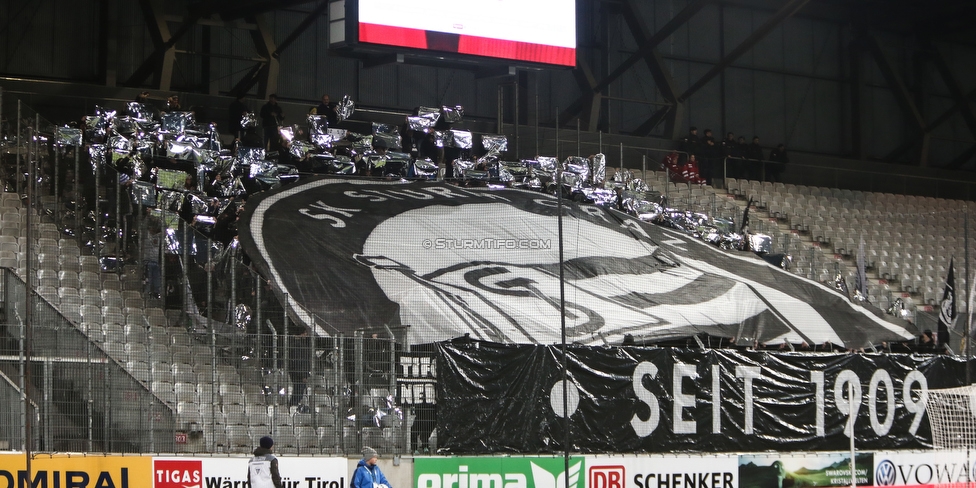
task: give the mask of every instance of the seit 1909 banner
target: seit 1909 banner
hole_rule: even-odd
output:
[[[855,443],[858,449],[917,449],[930,447],[930,430],[924,413],[928,389],[963,385],[965,361],[947,356],[933,356],[808,353],[798,354],[727,350],[686,350],[655,348],[602,348],[573,346],[567,350],[569,385],[565,392],[572,450],[585,453],[674,452],[841,451],[850,447],[850,419],[853,415]],[[439,386],[438,438],[446,452],[470,454],[496,452],[557,452],[564,442],[562,354],[558,346],[523,346],[459,341],[439,344],[437,363]]]

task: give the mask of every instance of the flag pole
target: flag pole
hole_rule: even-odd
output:
[[[851,488],[857,488],[856,467],[855,429],[855,411],[853,382],[848,382],[848,400],[850,408],[849,420],[850,438],[850,459],[851,481]]]
[[[969,247],[969,234],[968,230],[969,224],[969,207],[967,203],[965,208],[964,223],[964,239],[965,243],[964,252],[964,257],[966,273],[965,280],[965,285],[967,292],[967,321],[965,331],[966,345],[965,350],[966,362],[965,375],[966,385],[971,384],[970,371],[970,367],[969,363],[971,359],[972,349],[972,336],[971,332],[972,324],[972,308],[973,301],[972,296],[972,290],[970,286],[970,270]]]
[[[561,367],[562,379],[562,410],[564,426],[563,448],[564,460],[564,488],[569,488],[570,440],[570,422],[568,408],[568,371],[565,303],[564,252],[563,229],[563,206],[562,163],[558,161],[559,157],[558,135],[559,125],[558,115],[560,111],[556,107],[556,131],[557,137],[556,154],[557,164],[556,169],[557,211],[557,221],[559,264],[559,304],[562,362]]]

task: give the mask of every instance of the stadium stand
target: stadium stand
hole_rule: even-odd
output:
[[[82,249],[75,239],[61,235],[56,224],[42,213],[34,216],[37,239],[34,248],[36,260],[35,282],[38,295],[53,306],[76,328],[126,370],[148,390],[176,413],[175,424],[189,432],[202,432],[225,452],[248,452],[255,437],[273,433],[283,453],[323,453],[320,435],[333,427],[335,417],[331,409],[316,409],[314,425],[310,414],[294,415],[283,401],[276,405],[274,392],[265,391],[266,376],[258,369],[230,364],[215,364],[209,346],[177,322],[179,315],[168,316],[155,299],[145,299],[141,291],[143,278],[137,273],[104,271],[89,249]],[[23,278],[28,274],[26,229],[27,215],[17,194],[4,191],[1,198],[3,213],[0,223],[5,264]],[[202,452],[205,448],[203,443],[177,444],[176,451]],[[217,389],[211,387],[214,370],[219,381]],[[335,446],[327,446],[325,452],[334,452]],[[285,398],[288,392],[283,388],[280,397]]]
[[[292,385],[283,367],[265,364],[254,353],[254,345],[222,340],[209,330],[199,330],[188,311],[169,308],[159,298],[143,294],[145,278],[139,266],[111,266],[99,257],[85,236],[72,236],[62,230],[76,228],[77,216],[69,202],[43,197],[37,213],[30,215],[17,192],[0,193],[0,267],[12,268],[23,280],[30,272],[37,293],[93,344],[171,411],[178,429],[189,434],[187,442],[173,445],[176,452],[198,452],[211,449],[231,453],[247,453],[256,437],[273,433],[280,453],[334,453],[362,443],[400,449],[408,435],[377,420],[375,425],[342,402],[341,381],[334,381],[341,366],[321,362],[322,370],[311,379],[311,404],[308,409],[288,408]],[[773,251],[793,256],[792,272],[833,287],[840,278],[851,287],[862,237],[868,280],[868,301],[885,311],[899,301],[909,309],[937,305],[950,257],[960,259],[965,250],[962,208],[975,209],[974,203],[905,195],[885,194],[728,178],[721,188],[699,183],[675,182],[666,171],[650,171],[641,175],[649,190],[665,198],[669,206],[737,222],[752,201],[750,230],[772,236]],[[379,408],[390,394],[390,389],[375,388],[361,396],[365,405]],[[121,242],[95,242],[103,256],[121,255]],[[27,239],[28,220],[33,221],[33,243]],[[958,301],[961,312],[967,302],[964,289]],[[28,266],[27,250],[32,249],[35,261]],[[351,414],[360,416],[352,423],[344,422]],[[109,188],[100,188],[98,195],[108,195]]]
[[[203,432],[205,439],[227,452],[247,452],[254,437],[273,432],[283,453],[333,452],[336,447],[322,444],[336,429],[336,412],[328,397],[310,413],[300,413],[286,406],[287,386],[268,393],[269,377],[248,363],[243,370],[234,364],[215,364],[207,344],[158,306],[155,300],[142,296],[142,276],[136,272],[104,271],[95,257],[41,215],[36,215],[36,283],[38,293],[176,413],[176,424],[191,432]],[[775,251],[793,255],[795,273],[829,284],[838,273],[849,280],[854,274],[858,240],[864,238],[869,281],[869,301],[884,309],[899,297],[909,304],[936,305],[949,257],[964,253],[959,212],[945,213],[939,209],[973,206],[967,202],[728,179],[725,191],[705,185],[670,182],[666,173],[658,171],[645,175],[649,188],[666,196],[674,206],[730,219],[739,219],[749,200],[755,201],[753,231],[772,235]],[[16,194],[3,193],[0,224],[0,258],[24,277],[26,272],[26,212]],[[381,431],[369,434],[389,445],[400,441]],[[177,445],[177,450],[200,450],[202,445]],[[313,384],[313,391],[326,392],[329,384]],[[279,384],[288,385],[287,379],[277,378]],[[214,372],[219,382],[211,388]],[[386,392],[374,392],[381,399]]]

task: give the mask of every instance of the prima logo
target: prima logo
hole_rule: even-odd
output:
[[[891,486],[896,484],[896,466],[889,460],[884,460],[877,465],[875,476],[875,484],[878,486]]]
[[[415,465],[416,488],[562,488],[568,484],[569,488],[584,488],[586,483],[580,480],[584,462],[580,459],[573,459],[567,474],[562,468],[564,465],[561,459],[535,458],[509,458],[502,462],[473,458],[463,458],[450,460],[430,459],[418,459]]]
[[[557,488],[567,486],[566,481],[567,472],[562,472],[555,475],[534,463],[530,462],[532,470],[533,482],[535,488]],[[578,488],[581,466],[582,462],[577,462],[576,464],[570,465],[568,473],[568,488]]]

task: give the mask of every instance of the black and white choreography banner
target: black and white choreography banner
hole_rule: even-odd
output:
[[[560,340],[557,202],[554,197],[530,191],[475,189],[435,183],[372,182],[318,178],[256,196],[249,201],[240,226],[243,248],[287,301],[293,317],[315,327],[320,334],[349,333],[356,329],[407,326],[411,343],[430,343],[469,334],[473,338],[505,343],[552,343]],[[852,348],[913,337],[904,324],[851,303],[836,291],[769,265],[751,253],[723,251],[685,235],[599,206],[567,203],[563,211],[567,340],[582,344],[620,343],[626,334],[648,340],[686,337],[703,332],[744,342],[834,343]]]
[[[965,382],[964,361],[947,356],[816,354],[783,354],[726,350],[691,351],[668,348],[604,348],[575,346],[568,349],[569,386],[566,390],[573,452],[720,452],[842,450],[850,448],[849,419],[853,411],[856,449],[917,449],[929,446],[931,436],[925,410],[928,389],[959,386]],[[557,452],[564,443],[562,356],[559,346],[508,345],[460,340],[438,344],[438,444],[448,452],[468,454],[506,452]]]

